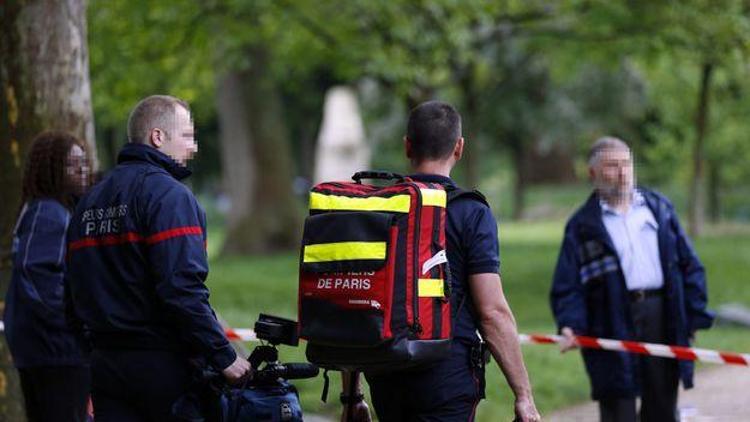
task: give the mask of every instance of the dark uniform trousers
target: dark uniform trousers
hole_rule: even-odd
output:
[[[640,377],[641,395],[640,422],[668,422],[677,420],[676,407],[677,403],[679,379],[679,371],[677,361],[673,359],[641,356],[638,363],[638,376]],[[658,294],[631,301],[630,308],[635,330],[635,340],[644,342],[664,343],[666,338],[664,299],[662,295]],[[620,399],[600,400],[599,405],[602,422],[636,422],[636,401],[634,397],[630,399]]]
[[[62,421],[81,422],[86,421],[87,402],[90,392],[91,381],[90,370],[88,366],[56,366],[52,367],[42,367],[20,368],[19,372],[28,422]]]
[[[91,366],[93,382],[93,401],[96,422],[175,421],[171,407],[191,386],[191,368],[188,360],[182,355],[175,352],[160,350],[95,349],[91,356]]]
[[[452,356],[430,369],[398,372],[383,375],[367,376],[373,404],[379,420],[386,422],[469,422],[474,420],[477,405],[484,396],[485,381],[484,372],[484,362],[481,355],[473,356],[475,348],[458,342],[454,342]]]

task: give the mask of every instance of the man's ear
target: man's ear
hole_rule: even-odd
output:
[[[411,160],[413,157],[412,147],[411,140],[407,137],[405,135],[403,139],[404,143],[405,153],[407,158]]]
[[[149,141],[152,146],[156,148],[161,148],[165,140],[165,134],[161,129],[155,128],[150,131],[149,137]]]
[[[589,182],[594,182],[596,174],[594,167],[589,166],[588,169]]]
[[[465,142],[463,137],[461,137],[457,140],[456,144],[454,148],[453,155],[456,161],[460,160],[461,159],[463,155]]]

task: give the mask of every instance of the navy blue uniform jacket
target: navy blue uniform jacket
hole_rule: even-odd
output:
[[[593,193],[588,200],[571,218],[567,224],[551,290],[551,305],[559,329],[566,326],[571,327],[576,334],[626,340],[633,339],[633,325],[629,310],[629,301],[625,281],[614,246],[603,223],[599,197]],[[688,347],[690,336],[695,330],[709,328],[713,320],[712,314],[706,310],[707,296],[704,269],[681,226],[671,203],[663,195],[644,189],[640,189],[658,224],[658,243],[664,280],[667,333],[667,343]],[[592,397],[596,399],[621,397],[626,398],[639,394],[640,388],[635,369],[638,359],[635,355],[619,352],[585,349],[582,353],[592,387]],[[680,375],[685,389],[693,386],[693,361],[679,361]]]
[[[5,333],[15,366],[21,368],[47,366],[71,366],[84,365],[86,361],[83,349],[74,334],[66,325],[63,301],[66,241],[66,232],[71,214],[61,203],[51,199],[36,199],[26,203],[19,217],[13,237],[12,256],[13,267],[11,282],[7,293],[4,314]]]
[[[485,273],[499,273],[499,244],[497,223],[488,205],[476,199],[464,196],[449,202],[447,208],[446,232],[447,252],[451,275],[451,304],[454,320],[451,356],[426,370],[412,371],[408,374],[401,372],[390,373],[386,376],[367,376],[370,386],[377,389],[406,388],[410,393],[409,399],[416,403],[416,408],[431,408],[442,404],[464,400],[474,401],[484,397],[484,372],[470,366],[470,348],[478,344],[479,339],[476,333],[479,327],[479,319],[468,287],[468,280],[471,275]],[[450,188],[457,188],[456,184],[448,177],[430,174],[415,174],[408,176],[415,180],[428,183],[439,183]]]
[[[156,349],[182,351],[189,356],[203,356],[214,367],[220,370],[230,365],[236,357],[208,301],[209,292],[204,282],[208,274],[205,214],[188,188],[178,181],[190,175],[189,171],[161,152],[147,145],[127,144],[119,154],[118,165],[79,202],[70,224],[69,237],[69,316],[74,323],[80,323],[90,335],[94,348],[135,349]]]

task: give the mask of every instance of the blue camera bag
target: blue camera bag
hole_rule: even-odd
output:
[[[302,412],[296,388],[285,380],[270,385],[250,386],[243,388],[233,388],[223,394],[221,398],[221,404],[224,422],[242,422],[259,421],[278,422],[303,421]]]

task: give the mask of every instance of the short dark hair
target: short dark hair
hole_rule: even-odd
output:
[[[68,133],[52,131],[45,131],[36,136],[33,141],[27,157],[23,178],[22,195],[22,204],[34,199],[47,198],[56,200],[71,210],[74,205],[74,199],[71,190],[66,184],[66,159],[71,149],[76,145],[86,151],[85,143],[76,137]]]
[[[457,141],[461,136],[461,117],[455,108],[447,103],[439,101],[429,101],[420,104],[411,111],[407,127],[407,137],[411,143],[412,160],[419,162],[428,159],[437,160],[446,158],[452,153]]]
[[[149,135],[152,129],[159,128],[166,132],[168,136],[174,136],[171,132],[178,107],[182,107],[190,113],[189,105],[185,101],[175,97],[166,95],[152,95],[140,101],[132,110],[128,120],[127,131],[128,141],[134,143],[147,143]]]

